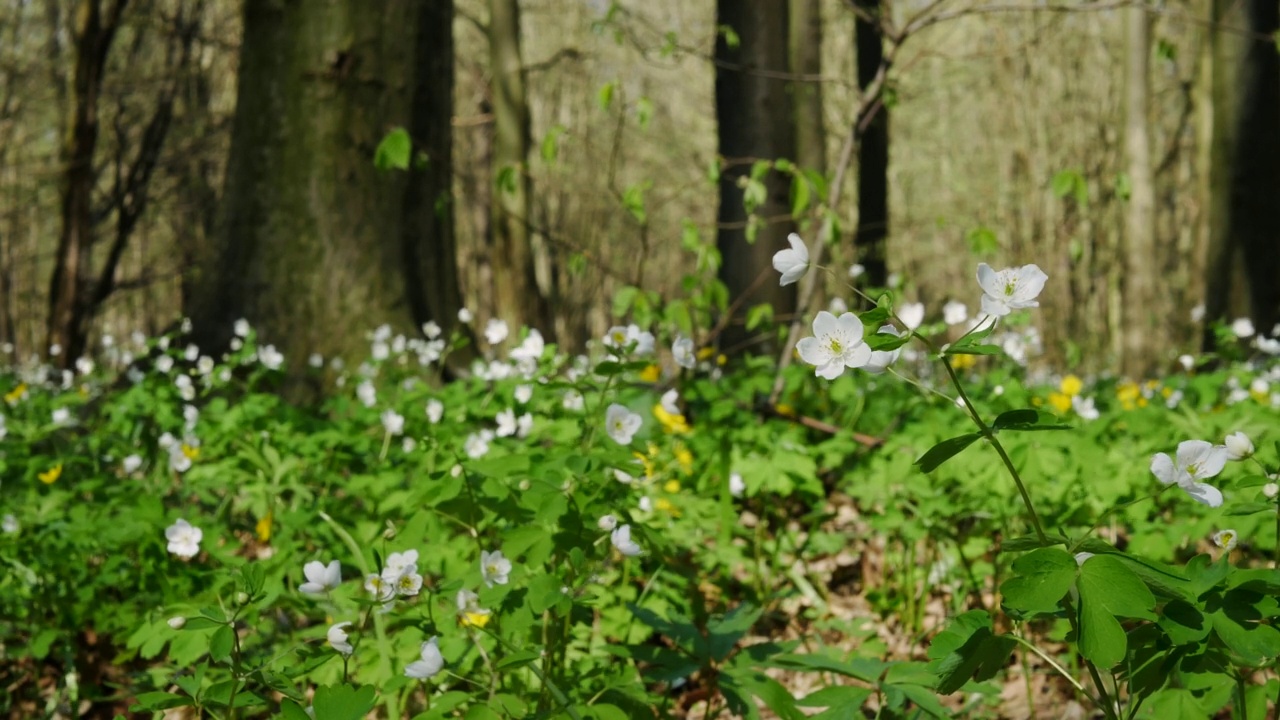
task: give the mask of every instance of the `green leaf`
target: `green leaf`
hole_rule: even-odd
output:
[[[974,432],[948,439],[939,443],[929,450],[915,462],[922,472],[929,473],[982,437],[980,433]]]
[[[230,660],[235,641],[235,632],[231,626],[224,624],[215,631],[210,639],[209,646],[209,655],[215,662],[224,663]]]
[[[608,110],[611,106],[616,87],[616,83],[612,82],[607,82],[599,90],[597,94],[598,104],[602,110]]]
[[[408,170],[411,157],[412,143],[408,132],[403,128],[394,128],[381,141],[375,150],[374,163],[376,168],[383,171],[393,169]]]
[[[796,702],[798,706],[805,707],[824,707],[829,709],[813,718],[851,718],[859,716],[859,712],[873,692],[872,688],[844,685],[827,687],[811,693]]]
[[[1175,645],[1186,645],[1200,643],[1210,632],[1210,621],[1199,608],[1184,600],[1178,599],[1166,603],[1162,610],[1157,624]]]
[[[1029,409],[1020,409],[1005,412],[996,417],[992,424],[993,428],[999,430],[1022,431],[1052,430],[1071,429],[1070,425],[1055,423],[1059,419],[1050,413]]]
[[[1258,606],[1270,597],[1260,592],[1242,588],[1233,588],[1220,598],[1212,597],[1209,602],[1210,618],[1214,632],[1231,651],[1239,656],[1239,661],[1246,665],[1256,667],[1264,665],[1269,659],[1280,656],[1280,631],[1268,624]]]
[[[761,615],[761,609],[749,603],[743,603],[726,614],[722,618],[710,620],[707,625],[708,642],[712,660],[724,661],[743,636],[747,634]]]
[[[945,355],[974,355],[991,356],[1003,353],[1003,349],[999,346],[988,344],[967,344],[953,346],[946,349]]]
[[[316,720],[362,720],[374,707],[376,695],[373,685],[363,685],[358,688],[345,685],[317,687],[313,702]]]
[[[1249,502],[1245,503],[1234,503],[1225,509],[1225,514],[1229,516],[1246,516],[1261,513],[1269,513],[1274,511],[1274,504],[1270,503],[1256,502]]]
[[[134,700],[135,704],[129,708],[133,712],[152,712],[193,705],[193,700],[186,696],[165,692],[149,692],[139,694]]]
[[[281,710],[280,717],[284,720],[312,720],[303,707],[294,701],[289,699],[284,699],[281,704]]]
[[[985,611],[975,610],[960,615],[953,619],[946,629],[935,637],[927,654],[934,661],[929,664],[930,669],[938,679],[936,690],[941,694],[949,694],[957,691],[971,679],[981,682],[994,676],[1004,668],[1016,644],[1011,636],[994,634],[990,617]]]
[[[1057,611],[1059,602],[1067,593],[1075,579],[1077,568],[1076,560],[1064,550],[1056,547],[1048,547],[1035,550],[1018,558],[1011,566],[1015,576],[1001,584],[1004,606],[1028,614],[1051,613]]]
[[[495,663],[494,668],[499,671],[506,671],[522,667],[540,658],[541,652],[530,650],[524,650],[505,656]]]
[[[1155,599],[1151,592],[1138,576],[1122,562],[1110,555],[1096,555],[1087,559],[1080,568],[1080,577],[1077,585],[1080,596],[1080,652],[1101,668],[1112,668],[1124,658],[1127,645],[1126,635],[1116,616],[1158,620],[1154,613]]]

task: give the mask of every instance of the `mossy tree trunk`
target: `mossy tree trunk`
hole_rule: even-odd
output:
[[[1149,88],[1150,20],[1145,6],[1136,6],[1125,11],[1126,43],[1125,79],[1125,141],[1129,186],[1125,220],[1123,294],[1122,370],[1131,377],[1142,378],[1155,368],[1156,353],[1164,348],[1156,341],[1158,330],[1167,319],[1167,293],[1161,291],[1158,282],[1165,266],[1164,250],[1157,241],[1155,218],[1155,193],[1151,157],[1151,141],[1148,131]]]
[[[492,253],[490,258],[493,282],[494,314],[507,322],[513,332],[523,325],[533,325],[546,334],[555,330],[548,304],[550,283],[539,286],[535,264],[539,250],[532,221],[532,190],[528,164],[531,142],[531,123],[521,45],[521,26],[519,0],[491,0],[488,32],[494,127],[492,165],[494,186],[492,196]]]
[[[888,205],[889,131],[889,112],[882,95],[866,107],[866,116],[859,118],[858,171],[858,215],[854,241],[858,261],[865,269],[865,284],[877,287],[886,286],[888,277],[887,248],[889,213]],[[856,72],[859,88],[865,93],[884,70],[883,36],[879,19],[884,8],[880,0],[855,0],[860,13],[855,22]]]
[[[776,0],[718,0],[717,11],[715,97],[718,132],[718,151],[722,161],[717,246],[722,258],[719,277],[726,286],[731,301],[739,301],[742,310],[761,303],[771,304],[776,317],[789,316],[796,308],[795,286],[781,287],[770,263],[774,253],[788,247],[786,236],[796,229],[790,213],[790,177],[771,169],[759,179],[765,188],[759,203],[749,216],[744,203],[744,187],[756,162],[796,158],[795,118],[789,90],[789,28],[787,3]],[[727,351],[772,349],[752,343],[739,318],[731,318],[721,342]]]
[[[257,327],[263,339],[283,351],[291,368],[300,367],[309,353],[353,355],[365,352],[365,332],[383,322],[410,333],[423,321],[436,318],[447,327],[454,319],[442,314],[458,306],[447,187],[438,178],[449,173],[448,133],[439,120],[451,112],[452,46],[441,39],[451,30],[452,3],[403,0],[310,0],[306,3],[252,0],[246,4],[237,102],[220,224],[214,246],[197,268],[189,310],[201,348],[215,351],[227,346],[234,320],[243,316]],[[427,157],[425,166],[410,173],[378,171],[373,164],[374,149],[389,130],[406,126]]]

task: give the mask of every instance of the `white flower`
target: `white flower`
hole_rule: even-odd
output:
[[[573,389],[569,389],[564,394],[562,398],[562,405],[565,410],[572,412],[581,412],[585,406],[585,398],[581,393]]]
[[[903,323],[907,330],[915,330],[923,323],[925,315],[925,307],[923,303],[916,302],[914,303],[906,303],[897,308],[896,314]]]
[[[93,360],[87,357],[81,357],[76,360],[75,367],[80,374],[85,375],[92,373],[94,366]]]
[[[772,262],[774,269],[781,273],[780,286],[786,286],[797,282],[808,271],[810,258],[806,244],[798,234],[790,233],[787,239],[791,249],[778,251],[772,258]]]
[[[324,359],[322,355],[318,353],[311,353],[308,358],[308,363],[309,367],[316,369],[322,368],[324,364]]]
[[[390,346],[384,341],[380,340],[376,340],[371,343],[371,351],[370,353],[373,360],[380,361],[387,359],[390,354]]]
[[[263,366],[270,370],[276,370],[280,368],[284,361],[284,356],[274,346],[269,344],[262,347],[258,352],[258,356],[260,361]]]
[[[533,425],[533,416],[527,412],[520,415],[517,419],[517,429],[516,436],[522,439],[528,436],[532,429]]]
[[[1004,317],[1014,310],[1038,307],[1039,303],[1035,298],[1040,294],[1048,277],[1039,267],[1033,264],[996,271],[984,262],[978,265],[977,280],[984,293],[981,303],[982,312],[995,317]]]
[[[643,549],[635,542],[631,538],[631,529],[629,524],[624,524],[614,529],[611,533],[611,544],[622,554],[629,557],[640,555]]]
[[[179,519],[171,526],[165,529],[165,536],[168,541],[168,551],[184,559],[190,559],[199,553],[199,545],[202,539],[202,530],[191,525],[184,519]]]
[[[1228,455],[1228,459],[1236,461],[1247,459],[1253,455],[1255,451],[1254,445],[1249,437],[1244,433],[1238,431],[1227,436],[1224,441],[1224,445]]]
[[[801,339],[797,344],[797,350],[804,361],[815,367],[815,375],[830,380],[840,377],[846,367],[855,368],[864,366],[870,361],[872,352],[863,339],[863,323],[852,313],[845,313],[838,318],[825,311],[820,311],[812,324],[815,336]]]
[[[299,591],[308,594],[323,594],[338,586],[342,581],[339,560],[334,560],[326,565],[319,561],[313,561],[305,564],[303,569],[307,582],[298,587]]]
[[[394,552],[389,554],[386,559],[384,565],[384,572],[390,571],[393,576],[397,576],[407,570],[415,570],[419,555],[417,549],[410,549],[402,552]]]
[[[405,418],[393,409],[387,409],[381,413],[381,420],[385,430],[389,435],[396,436],[400,435],[404,432]]]
[[[652,499],[646,495],[640,498],[638,502],[638,509],[643,512],[647,513],[652,512],[653,508]]]
[[[606,414],[606,429],[610,437],[616,442],[622,445],[630,444],[635,434],[642,427],[643,419],[639,414],[629,411],[626,407],[613,402],[608,408]]]
[[[428,421],[432,424],[438,423],[442,417],[444,409],[443,403],[440,400],[432,398],[427,402],[425,410]]]
[[[1246,317],[1238,318],[1232,322],[1231,327],[1232,331],[1237,337],[1242,339],[1250,337],[1256,334],[1254,325],[1251,319]]]
[[[1194,368],[1195,362],[1195,358],[1191,355],[1187,354],[1179,355],[1178,361],[1185,371],[1189,372]]]
[[[946,303],[943,307],[944,322],[949,326],[957,325],[965,322],[968,318],[968,309],[965,303],[953,300]]]
[[[176,616],[168,619],[167,622],[168,626],[175,630],[180,630],[186,625],[186,618],[182,616]]]
[[[492,432],[486,429],[469,434],[464,441],[464,450],[470,458],[475,459],[481,458],[489,452],[489,442],[491,438]]]
[[[385,576],[385,569],[384,574],[370,573],[365,577],[364,589],[372,595],[376,601],[384,603],[388,602],[394,599],[396,592],[394,581],[388,581]],[[400,577],[396,574],[396,578]]]
[[[492,611],[479,606],[478,595],[472,591],[461,588],[456,595],[456,606],[459,613],[462,617],[462,625],[467,626],[483,627],[488,621]]]
[[[603,338],[603,343],[615,357],[620,357],[628,351],[637,356],[646,355],[653,352],[655,344],[655,339],[651,332],[643,331],[635,323],[626,327],[620,326],[612,326]]]
[[[21,526],[16,517],[10,513],[6,513],[0,521],[0,529],[6,534],[15,534],[19,532]]]
[[[416,596],[421,590],[424,580],[422,576],[416,572],[416,564],[402,572],[390,583],[395,593],[401,596]]]
[[[871,374],[881,374],[900,357],[902,347],[891,350],[881,350],[873,351],[868,362],[862,369]],[[878,334],[885,334],[897,337],[902,335],[891,325],[884,325],[878,330]]]
[[[598,527],[605,532],[612,532],[617,526],[617,518],[611,514],[607,514],[600,517],[598,521]]]
[[[509,437],[515,435],[516,431],[516,418],[514,409],[509,408],[498,413],[496,417],[497,426],[496,435],[499,437]]]
[[[664,411],[672,415],[681,415],[682,413],[678,405],[679,399],[679,393],[677,389],[673,388],[664,393],[661,397],[660,404]]]
[[[533,392],[533,386],[529,384],[523,384],[516,387],[514,391],[513,396],[517,403],[522,404],[527,404],[531,400]]]
[[[1202,303],[1193,307],[1190,312],[1190,318],[1192,323],[1198,323],[1202,321],[1205,315],[1206,309],[1205,305]]]
[[[1280,485],[1275,482],[1264,484],[1262,491],[1264,496],[1270,499],[1273,499],[1280,495]]]
[[[688,369],[693,369],[696,365],[696,356],[693,340],[679,335],[672,344],[672,352],[676,363],[681,367]]]
[[[174,364],[173,358],[167,355],[162,355],[155,360],[155,367],[157,371],[163,374],[166,374],[170,372]]]
[[[626,485],[632,484],[634,480],[633,476],[620,469],[614,469],[613,472],[615,479],[620,483]]]
[[[417,441],[411,437],[405,437],[402,441],[402,451],[406,454],[414,452],[417,447]]]
[[[342,622],[330,626],[327,632],[327,642],[333,649],[342,654],[348,656],[352,654],[355,648],[350,644],[348,634],[344,629],[351,626],[352,622]]]
[[[740,473],[735,472],[730,474],[729,479],[729,488],[730,494],[734,497],[740,497],[744,494],[746,487],[744,480]]]
[[[1094,557],[1094,553],[1083,551],[1075,554],[1074,558],[1078,566],[1082,566],[1089,558]]]
[[[1215,533],[1212,537],[1214,543],[1219,547],[1229,552],[1237,546],[1238,540],[1238,533],[1233,529],[1225,529]]]
[[[496,345],[501,343],[509,336],[509,326],[504,320],[495,318],[489,320],[486,324],[484,332],[487,341],[492,345]]]
[[[503,557],[502,550],[492,552],[482,551],[481,556],[481,564],[482,578],[488,588],[495,584],[504,585],[509,583],[509,575],[512,569],[512,564],[509,559]]]
[[[422,325],[422,332],[429,340],[433,340],[439,337],[442,332],[440,325],[434,321],[428,321]]]
[[[55,425],[63,425],[68,423],[70,419],[70,410],[64,407],[53,409],[51,416],[52,422]]]
[[[865,267],[862,264],[856,263],[851,265],[848,271],[848,275],[850,279],[856,279],[862,276],[866,271]]]
[[[168,447],[169,454],[169,466],[172,471],[179,473],[184,473],[192,467],[192,459],[184,449],[184,445],[176,441]]]
[[[249,322],[245,319],[242,318],[235,321],[234,326],[234,334],[241,338],[245,338],[250,334],[251,328]]]
[[[375,387],[372,382],[368,380],[363,380],[357,387],[357,396],[362,405],[366,407],[372,407],[377,402],[377,392]]]
[[[420,652],[420,659],[409,664],[405,670],[405,676],[414,679],[424,680],[432,678],[443,669],[444,661],[438,646],[438,637],[434,636],[422,644]]]
[[[1072,406],[1077,415],[1087,421],[1092,421],[1099,418],[1100,414],[1096,407],[1094,398],[1077,395],[1072,397]]]
[[[1195,500],[1211,507],[1219,507],[1223,501],[1223,496],[1218,489],[1199,481],[1217,476],[1225,466],[1228,456],[1226,448],[1199,440],[1190,440],[1179,443],[1176,461],[1164,452],[1153,455],[1150,470],[1163,485],[1177,484]]]
[[[458,310],[457,317],[460,323],[465,324],[470,324],[474,319],[473,313],[469,309],[464,307]]]

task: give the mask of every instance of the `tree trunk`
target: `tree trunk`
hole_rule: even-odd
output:
[[[1212,98],[1208,195],[1208,245],[1205,323],[1250,315],[1259,334],[1271,334],[1280,315],[1280,217],[1273,211],[1280,194],[1280,139],[1275,128],[1280,127],[1280,68],[1274,43],[1267,40],[1277,29],[1277,8],[1274,0],[1249,0],[1243,8],[1226,0],[1212,0],[1207,54],[1212,61],[1212,70],[1205,79],[1211,86],[1202,96]],[[1215,349],[1216,337],[1207,324],[1202,340],[1206,352]],[[1226,29],[1247,24],[1249,37]]]
[[[373,163],[374,149],[389,130],[397,126],[421,128],[411,120],[411,110],[423,89],[413,81],[414,61],[439,69],[415,52],[414,34],[424,22],[410,0],[310,0],[303,2],[245,2],[238,91],[220,225],[212,252],[197,266],[190,310],[198,344],[208,353],[226,348],[234,321],[243,316],[258,328],[262,342],[275,344],[293,369],[301,368],[308,354],[364,356],[366,331],[383,322],[412,333],[428,304],[412,297],[422,286],[406,287],[405,276],[418,278],[427,265],[446,271],[454,269],[446,262],[435,265],[429,254],[407,264],[410,228],[426,228],[423,218],[405,213],[406,200],[425,201],[425,196],[408,190],[416,185],[428,193],[425,177],[445,170],[429,169],[410,182],[403,173],[378,172]],[[434,6],[434,19],[447,11]]]
[[[1142,378],[1154,369],[1157,351],[1164,349],[1163,336],[1159,331],[1167,320],[1166,296],[1157,283],[1166,265],[1156,239],[1155,212],[1155,196],[1148,128],[1150,32],[1150,22],[1145,6],[1137,6],[1124,11],[1127,40],[1125,70],[1125,142],[1130,188],[1125,221],[1125,269],[1123,283],[1122,371],[1131,377]]]
[[[405,191],[402,245],[407,287],[421,289],[409,294],[414,320],[419,324],[434,320],[447,327],[454,322],[458,311],[462,307],[454,230],[455,208],[452,191],[452,129],[454,78],[454,61],[452,32],[454,9],[452,0],[436,0],[421,4],[417,11],[417,33],[413,66],[414,78],[409,132],[417,149],[425,156],[425,162],[412,164]]]
[[[857,259],[865,269],[865,283],[874,287],[887,286],[888,189],[889,145],[889,122],[888,109],[881,98],[876,98],[868,108],[869,114],[859,120],[862,129],[858,149],[858,217],[854,240]],[[883,41],[879,20],[883,7],[879,0],[855,0],[859,9],[875,21],[870,21],[859,15],[855,22],[856,69],[859,88],[865,93],[881,72],[884,62]]]
[[[821,72],[822,38],[820,0],[790,0],[790,71],[798,77],[791,86],[794,106],[796,130],[796,160],[803,169],[826,175],[826,137],[822,85],[817,79]]]
[[[90,304],[87,294],[90,290],[91,252],[94,239],[92,196],[95,184],[94,156],[98,135],[98,111],[107,57],[127,0],[115,0],[105,9],[101,0],[81,0],[75,10],[73,37],[76,62],[72,89],[70,115],[60,157],[65,167],[61,190],[61,226],[55,269],[50,283],[49,304],[46,328],[46,350],[58,346],[62,352],[57,362],[64,367],[69,366],[83,351],[87,330],[86,325]]]
[[[718,127],[718,151],[723,164],[719,181],[720,197],[717,246],[723,260],[718,274],[733,301],[743,300],[739,307],[770,303],[776,316],[790,315],[796,308],[795,286],[781,287],[770,263],[774,253],[789,246],[785,237],[796,229],[790,214],[789,177],[770,169],[762,178],[765,197],[749,218],[744,203],[744,188],[755,162],[796,157],[795,121],[788,89],[788,3],[775,0],[718,0],[716,25],[719,29],[715,50],[715,96]],[[731,318],[721,342],[729,351],[742,349],[747,341],[746,329]]]
[[[528,158],[531,142],[530,116],[521,48],[521,28],[519,0],[490,0],[489,38],[494,120],[492,219],[492,247],[491,260],[495,314],[507,322],[512,332],[527,324],[536,326],[546,334],[555,330],[543,288],[539,288],[535,266],[535,243],[531,220],[531,183],[528,168]]]

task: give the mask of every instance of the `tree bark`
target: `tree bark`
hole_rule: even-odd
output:
[[[859,119],[862,132],[858,148],[858,217],[854,240],[857,259],[865,269],[866,284],[875,287],[886,287],[888,278],[887,251],[888,223],[889,112],[882,99],[878,99],[868,107],[868,116]],[[879,20],[883,7],[880,0],[855,0],[861,14],[855,21],[856,71],[859,88],[865,93],[880,73],[884,64],[883,39]]]
[[[546,334],[555,331],[546,295],[549,287],[539,288],[536,270],[535,236],[531,226],[531,180],[528,169],[528,159],[531,143],[530,115],[521,47],[521,26],[519,0],[490,0],[489,42],[494,121],[492,219],[492,245],[491,262],[496,315],[506,321],[513,332],[523,325],[535,325]]]
[[[95,183],[94,155],[97,144],[99,122],[98,111],[107,58],[127,0],[115,0],[105,9],[102,0],[81,0],[75,10],[73,38],[76,61],[71,98],[70,116],[61,153],[65,169],[61,189],[61,226],[55,269],[50,282],[49,305],[46,326],[46,352],[56,346],[62,350],[57,362],[65,368],[83,352],[90,301],[86,294],[90,291],[91,251],[94,240],[92,197]]]
[[[799,76],[791,86],[795,114],[796,136],[796,160],[803,169],[825,175],[827,168],[827,141],[824,117],[822,84],[816,78],[821,74],[822,34],[820,0],[790,0],[789,48],[791,73]]]
[[[718,151],[721,158],[719,221],[717,246],[723,260],[718,273],[732,300],[744,299],[741,308],[760,303],[771,303],[776,317],[790,315],[795,309],[795,286],[781,287],[770,263],[774,253],[789,246],[785,237],[796,229],[790,214],[789,177],[771,169],[763,177],[764,199],[749,217],[744,204],[744,188],[754,162],[796,157],[795,119],[788,90],[788,3],[775,0],[717,0],[717,28],[730,28],[735,44],[725,30],[718,33],[715,49],[715,96],[718,127]],[[743,349],[748,340],[745,328],[731,318],[721,342],[729,350]],[[749,237],[748,227],[751,222],[759,223],[754,238]],[[771,351],[770,347],[756,346],[752,350]]]
[[[1150,22],[1146,8],[1140,5],[1125,10],[1125,24],[1127,36],[1125,71],[1125,141],[1130,189],[1125,220],[1125,270],[1123,278],[1123,294],[1122,371],[1131,377],[1142,378],[1154,369],[1157,351],[1164,348],[1159,330],[1167,320],[1165,295],[1157,284],[1166,264],[1156,237],[1154,184],[1151,159],[1151,141],[1148,133],[1150,30]]]
[[[1227,0],[1212,0],[1208,43],[1212,61],[1211,90],[1203,94],[1212,98],[1210,161],[1207,205],[1209,210],[1205,321],[1228,320],[1248,313],[1259,333],[1270,336],[1280,318],[1280,216],[1273,211],[1280,196],[1280,60],[1272,37],[1280,23],[1280,9],[1273,0],[1249,0],[1242,9]],[[1207,324],[1202,341],[1206,351],[1215,350],[1216,337]],[[1249,32],[1246,36],[1225,29],[1245,24]]]
[[[258,328],[261,341],[277,345],[293,370],[302,367],[308,354],[364,356],[366,331],[382,323],[413,333],[430,304],[412,297],[422,286],[407,287],[406,276],[420,279],[425,267],[455,270],[447,261],[436,263],[426,254],[408,263],[410,235],[430,223],[404,211],[407,200],[425,201],[427,180],[441,169],[429,169],[412,181],[403,173],[377,171],[373,163],[374,150],[390,128],[419,126],[411,121],[411,111],[424,89],[415,83],[413,65],[434,48],[424,45],[415,50],[414,35],[424,21],[411,0],[309,0],[305,3],[256,1],[245,2],[238,94],[220,225],[213,248],[196,269],[190,311],[198,343],[205,352],[219,352],[228,345],[234,320],[243,316]],[[425,4],[442,19],[444,11],[434,2]]]

